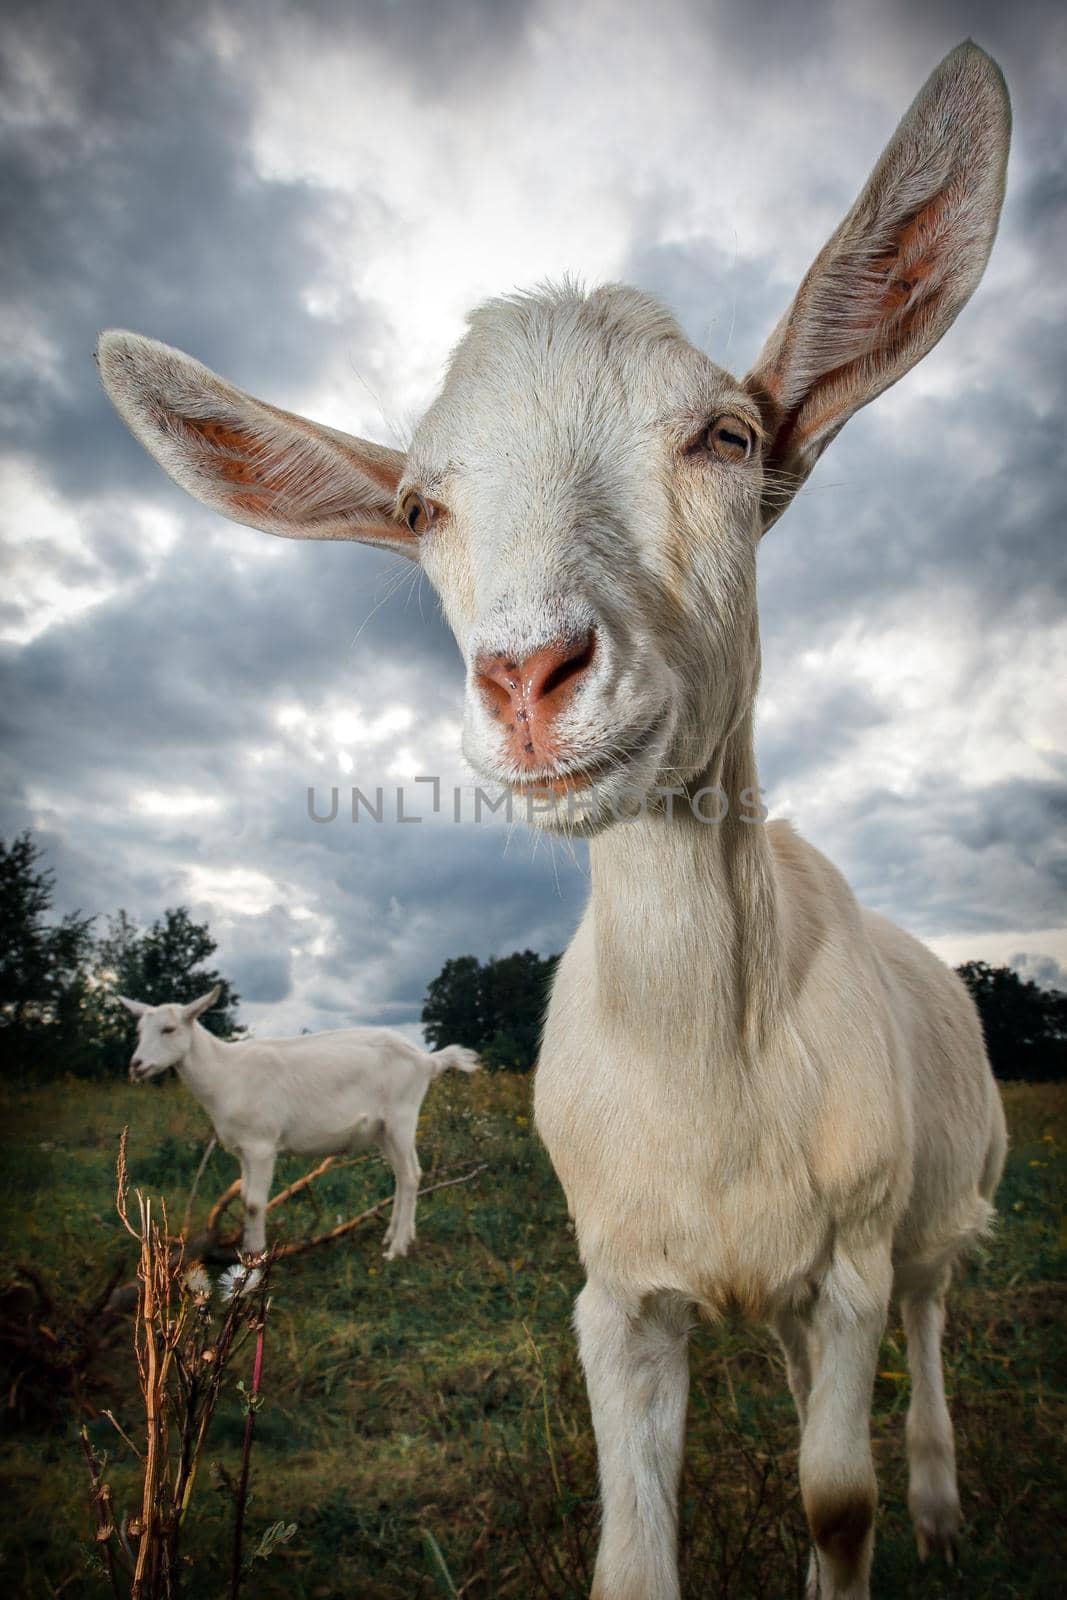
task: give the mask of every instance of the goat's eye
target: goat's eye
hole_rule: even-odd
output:
[[[161,1033],[165,1035],[174,1033],[177,1031],[175,1026],[168,1026],[161,1027]]]
[[[426,500],[418,491],[411,491],[405,497],[401,505],[401,517],[412,533],[420,535],[428,530],[436,519],[438,509],[434,503]]]
[[[749,424],[736,416],[724,416],[718,418],[709,426],[704,437],[705,448],[721,460],[738,463],[747,462],[755,446],[754,434]]]

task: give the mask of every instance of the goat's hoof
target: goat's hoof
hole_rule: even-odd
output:
[[[922,1562],[926,1562],[932,1553],[940,1553],[950,1568],[958,1564],[961,1515],[958,1500],[953,1496],[937,1500],[925,1497],[922,1503],[911,1507],[912,1518],[918,1554]]]
[[[383,1251],[384,1259],[388,1260],[392,1260],[404,1257],[408,1252],[411,1241],[401,1243],[389,1242],[386,1249]]]
[[[958,1564],[959,1554],[959,1540],[953,1533],[936,1536],[921,1529],[916,1528],[915,1533],[916,1543],[920,1561],[925,1563],[932,1553],[940,1552],[948,1568],[953,1568]]]

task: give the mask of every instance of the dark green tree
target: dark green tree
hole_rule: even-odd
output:
[[[559,955],[543,958],[528,950],[500,958],[490,958],[482,967],[482,984],[485,997],[484,1007],[491,1024],[491,1032],[482,1048],[487,1067],[497,1070],[530,1071],[536,1063],[552,981]]]
[[[975,1001],[980,1014],[993,1071],[998,1078],[1038,1081],[1067,1077],[1067,995],[1055,990],[1045,989],[1008,967],[995,967],[975,960],[956,968]]]
[[[475,956],[467,955],[447,960],[441,971],[429,985],[421,1016],[427,1041],[431,1049],[440,1049],[451,1043],[467,1044],[469,1048],[478,1049],[484,1034],[484,1021],[481,1009],[480,964]]]
[[[450,959],[429,986],[421,1018],[429,1045],[436,1050],[450,1043],[461,1043],[478,1051],[488,1069],[530,1072],[536,1061],[551,982],[559,956],[542,957],[528,950],[500,958],[491,957],[483,964],[471,955]]]
[[[81,1020],[87,986],[86,971],[92,940],[92,918],[73,912],[54,923],[48,920],[54,897],[54,874],[41,866],[41,851],[27,831],[7,845],[0,839],[0,1036],[7,1070],[21,1074],[39,1069],[46,1058],[51,1071],[75,1067],[81,1048]]]
[[[217,1004],[200,1019],[205,1028],[226,1039],[239,1032],[234,1013],[240,999],[227,979],[207,963],[217,947],[206,925],[193,921],[186,907],[167,908],[161,917],[144,930],[123,909],[108,920],[107,933],[98,941],[94,960],[95,998],[93,1022],[100,1071],[108,1072],[122,1068],[129,1056],[135,1024],[116,998],[119,994],[154,1005],[172,1002],[187,1003],[219,984],[221,991]]]
[[[40,849],[27,831],[7,845],[0,840],[0,1047],[7,1070],[22,1075],[50,1076],[67,1071],[90,1076],[120,1070],[129,1059],[134,1023],[116,998],[120,993],[153,1004],[194,1000],[219,983],[220,1002],[201,1020],[222,1038],[240,1031],[234,1017],[239,998],[226,978],[208,964],[217,947],[206,925],[195,922],[185,907],[171,908],[144,930],[123,910],[109,920],[105,934],[93,941],[93,919],[74,912],[55,922],[48,920],[54,897],[54,874],[42,867]]]

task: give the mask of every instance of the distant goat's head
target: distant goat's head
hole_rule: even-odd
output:
[[[130,1080],[136,1082],[145,1081],[179,1064],[191,1048],[194,1022],[216,1003],[220,995],[220,985],[215,985],[209,992],[188,1004],[167,1004],[152,1006],[121,995],[117,997],[123,1006],[138,1020],[138,1040],[129,1068]]]
[[[418,427],[407,455],[326,429],[250,398],[183,354],[133,334],[102,335],[98,357],[106,389],[132,430],[181,486],[232,519],[289,537],[361,540],[421,561],[441,599],[468,666],[463,746],[474,766],[491,780],[558,796],[545,825],[594,830],[612,819],[623,796],[646,800],[657,786],[691,781],[706,770],[753,702],[759,671],[754,557],[760,536],[780,514],[845,421],[909,369],[946,331],[982,276],[999,217],[1010,128],[1009,102],[998,68],[970,43],[949,54],[920,92],[852,210],[824,248],[748,377],[737,381],[689,343],[666,310],[632,289],[608,286],[587,295],[570,286],[492,302],[474,313],[439,396]]]

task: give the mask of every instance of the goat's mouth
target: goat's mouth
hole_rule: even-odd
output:
[[[518,795],[536,798],[542,796],[562,796],[581,793],[593,789],[618,770],[618,762],[613,759],[598,762],[582,767],[576,767],[542,777],[513,780],[509,785],[510,789]]]
[[[638,733],[619,742],[611,752],[580,764],[568,765],[557,763],[539,774],[510,778],[507,785],[515,794],[531,799],[561,798],[588,794],[592,800],[597,790],[607,787],[626,798],[628,776],[654,746],[659,736],[663,719],[658,717]],[[647,791],[647,785],[641,785],[641,799]]]
[[[136,1069],[130,1067],[129,1072],[129,1080],[134,1083],[143,1083],[165,1069],[149,1064]]]

